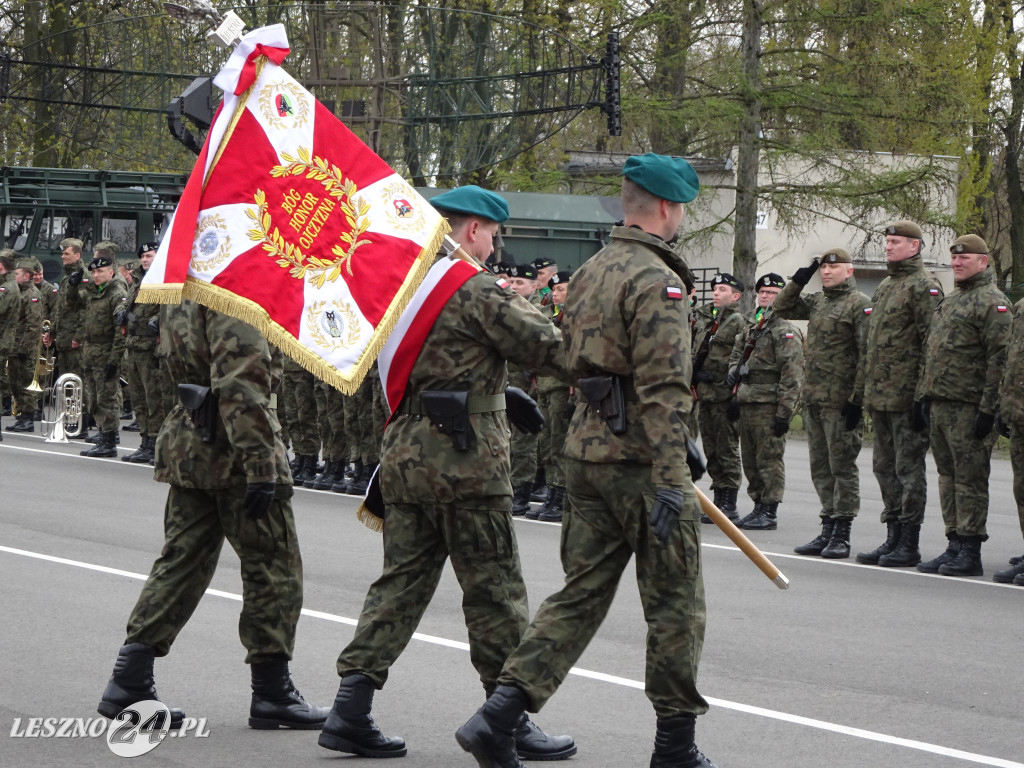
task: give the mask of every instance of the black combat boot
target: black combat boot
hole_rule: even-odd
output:
[[[33,421],[43,421],[43,413],[41,408],[36,408],[32,414]]]
[[[364,464],[359,477],[352,482],[349,487],[348,493],[352,495],[356,495],[361,497],[365,496],[374,472],[378,464]]]
[[[121,427],[121,431],[132,432],[140,432],[141,428],[136,419],[127,425]]]
[[[12,416],[12,396],[7,396],[2,399],[2,405],[0,405],[0,416]]]
[[[895,549],[889,553],[879,558],[878,565],[884,567],[909,567],[914,566],[921,562],[921,555],[919,549],[919,537],[921,525],[903,524],[900,539]]]
[[[980,552],[983,537],[977,536],[960,536],[960,549],[955,559],[951,562],[940,565],[938,573],[945,576],[967,577],[984,575]]]
[[[549,486],[549,497],[547,502],[543,505],[538,514],[538,520],[549,522],[561,522],[563,517],[563,510],[565,489],[560,486]]]
[[[80,451],[80,455],[90,457],[102,457],[106,458],[118,456],[116,444],[117,433],[113,430],[99,432],[97,436],[99,440],[91,449]]]
[[[777,515],[778,503],[773,503],[767,504],[759,502],[755,508],[755,515],[746,517],[751,518],[745,522],[741,520],[737,527],[749,530],[773,530],[777,529]]]
[[[481,768],[525,768],[519,759],[515,736],[524,716],[527,703],[526,695],[519,689],[512,686],[498,685],[483,706],[462,726],[456,732],[456,740],[465,751],[472,753]]]
[[[338,460],[328,458],[324,472],[316,479],[310,487],[319,490],[330,490],[339,479],[343,470],[343,464]]]
[[[577,748],[572,737],[567,735],[551,736],[545,732],[529,718],[524,711],[514,734],[516,752],[520,760],[539,761],[550,761],[567,759],[577,753]]]
[[[718,507],[731,521],[735,522],[738,518],[737,505],[738,489],[734,488],[723,489],[722,505]]]
[[[530,509],[530,496],[533,485],[531,481],[518,486],[514,491],[511,515],[516,516],[521,516],[526,514]]]
[[[961,544],[959,536],[955,533],[947,533],[948,544],[946,550],[932,560],[917,564],[917,570],[926,573],[938,574],[940,566],[953,562],[959,553]]]
[[[34,422],[30,415],[21,414],[16,417],[15,424],[7,427],[5,431],[17,433],[30,433],[34,432]]]
[[[712,504],[721,511],[723,510],[725,489],[719,488],[714,488],[713,493]],[[703,513],[699,521],[703,524],[714,524],[711,518]]]
[[[858,563],[876,565],[878,564],[881,557],[894,551],[899,543],[902,533],[902,523],[897,520],[887,522],[887,539],[873,551],[864,553],[858,553],[855,558]]]
[[[275,660],[251,664],[252,696],[248,725],[252,728],[262,730],[274,730],[281,728],[304,730],[319,730],[329,714],[329,708],[315,706],[307,703],[292,682],[287,661]]]
[[[698,748],[695,743],[695,715],[682,715],[677,717],[658,720],[654,749],[650,764],[650,768],[717,768]]]
[[[761,515],[761,509],[762,505],[760,501],[756,501],[752,510],[752,511],[741,518],[735,523],[739,528],[743,528],[747,523],[752,521]],[[708,519],[710,523],[710,518],[708,518]]]
[[[153,671],[155,651],[153,647],[142,643],[132,643],[122,647],[119,651],[112,675],[107,685],[97,709],[101,715],[113,719],[126,708],[140,701],[148,700],[159,701],[156,691]],[[179,728],[185,716],[181,709],[170,708],[171,728]]]
[[[1024,563],[1019,562],[1005,570],[997,572],[993,575],[993,581],[997,583],[1009,584],[1014,583],[1017,576],[1024,574]]]
[[[820,556],[829,559],[841,559],[848,558],[850,554],[850,534],[852,523],[852,518],[835,519],[831,538],[828,543],[821,551]]]
[[[337,493],[347,493],[347,489],[356,471],[354,462],[349,462],[342,465],[339,470],[338,478],[335,484],[331,487],[331,491]]]
[[[331,467],[333,460],[327,459],[322,468],[318,467],[314,462],[313,476],[303,482],[303,486],[309,488],[313,488],[323,475],[327,473]]]
[[[385,737],[369,715],[375,688],[372,679],[360,673],[343,677],[333,706],[328,715],[318,740],[320,746],[331,750],[378,758],[403,757],[408,753],[404,740],[397,737]]]
[[[364,469],[363,463],[361,459],[356,459],[350,466],[350,472],[346,474],[346,484],[344,493],[349,494],[353,494]]]
[[[131,454],[121,457],[121,460],[130,463],[148,463],[154,458],[155,438],[147,435],[143,435],[141,445],[136,451]]]
[[[308,481],[315,479],[316,475],[317,459],[316,455],[303,455],[301,458],[302,462],[297,472],[293,473],[293,483],[297,486],[303,486]]]
[[[1008,559],[1008,564],[1012,566],[1024,562],[1024,555],[1019,556],[1014,556]]]
[[[539,466],[531,487],[531,501],[542,503],[546,501],[548,490],[546,479],[546,472],[544,466]]]
[[[836,521],[831,518],[821,518],[822,529],[818,536],[806,544],[794,548],[794,553],[802,555],[820,555],[831,539],[834,527]]]

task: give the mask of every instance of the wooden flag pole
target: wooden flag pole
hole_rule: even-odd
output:
[[[730,519],[714,505],[700,489],[694,486],[703,511],[738,547],[779,589],[788,589],[789,580],[745,535]]]

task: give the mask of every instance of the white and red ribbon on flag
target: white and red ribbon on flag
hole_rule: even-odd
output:
[[[404,180],[278,65],[288,53],[288,41],[282,24],[247,33],[214,80],[225,96],[158,254],[141,287],[138,301],[168,303],[191,299],[249,322],[300,364],[345,393],[355,392],[431,265],[448,228],[443,218]]]

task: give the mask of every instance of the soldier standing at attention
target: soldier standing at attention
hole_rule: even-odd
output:
[[[84,307],[82,334],[84,338],[83,363],[85,389],[88,399],[88,409],[96,420],[100,431],[94,447],[80,452],[84,457],[117,457],[116,441],[121,407],[119,375],[126,345],[125,337],[117,320],[118,313],[127,310],[128,298],[122,281],[115,277],[113,254],[98,247],[88,267],[92,282],[71,287],[68,301],[74,306]]]
[[[84,305],[70,303],[71,291],[81,284],[90,282],[82,257],[83,242],[75,238],[67,238],[61,242],[62,252],[63,273],[59,281],[59,288],[50,333],[44,340],[47,346],[55,345],[58,375],[68,373],[79,376],[83,382],[83,399],[82,428],[78,436],[83,439],[88,437],[91,415],[87,411],[88,387],[82,364],[82,356],[84,337],[82,337]]]
[[[749,495],[754,502],[754,509],[737,523],[738,527],[751,530],[775,530],[777,526],[777,511],[785,489],[785,453],[786,437],[799,397],[803,373],[803,339],[794,325],[772,313],[772,304],[786,282],[777,273],[768,273],[756,280],[757,306],[753,323],[746,333],[737,336],[729,362],[730,370],[726,382],[730,388],[736,387],[735,407],[729,412],[738,416],[743,469],[747,478]]]
[[[17,322],[20,312],[20,291],[14,273],[17,253],[11,249],[5,249],[0,252],[0,388],[5,394],[9,391],[8,374],[8,360],[13,352]],[[2,432],[0,432],[0,441],[2,441]]]
[[[729,369],[729,360],[735,340],[747,330],[748,322],[739,309],[738,303],[744,290],[743,283],[728,273],[720,273],[711,280],[713,287],[713,307],[699,318],[695,336],[693,380],[701,406],[698,413],[699,430],[707,463],[707,472],[712,481],[711,489],[714,493],[714,504],[732,520],[738,519],[737,506],[738,490],[742,480],[742,471],[739,447],[739,432],[736,422],[728,418],[728,408],[732,395],[731,389],[725,382]],[[711,523],[710,518],[703,516],[701,522]]]
[[[513,490],[513,500],[512,515],[517,516],[523,515],[536,520],[541,512],[530,507],[530,499],[534,479],[537,473],[540,436],[513,426],[510,445],[511,455],[511,479]],[[507,269],[508,281],[515,292],[535,306],[539,306],[535,300],[537,269],[531,264],[512,264]],[[537,396],[537,383],[533,372],[521,366],[513,364],[508,366],[509,385],[519,388],[532,396]]]
[[[988,268],[988,245],[978,235],[964,235],[951,245],[951,267],[955,280],[955,290],[940,302],[926,342],[925,368],[916,399],[927,399],[932,453],[937,468],[940,505],[948,543],[947,549],[931,561],[918,563],[918,571],[952,576],[982,576],[981,543],[988,538],[986,526],[988,512],[990,460],[996,436],[993,429],[1012,318],[1005,295],[995,286],[993,274]]]
[[[999,413],[1004,433],[1008,436],[1013,477],[1013,492],[1022,534],[1024,534],[1024,298],[1015,305],[1011,332],[1007,346],[1007,361],[1006,370],[1001,383]],[[1010,568],[993,574],[993,581],[1000,583],[1011,583],[1024,587],[1024,555],[1010,559]]]
[[[456,739],[483,767],[520,768],[512,743],[512,729],[523,711],[538,711],[557,689],[597,631],[613,599],[623,571],[633,557],[647,628],[646,692],[658,718],[651,768],[714,768],[694,742],[696,716],[707,712],[708,706],[695,683],[706,623],[697,507],[688,462],[688,437],[684,421],[692,403],[688,301],[689,269],[670,244],[684,218],[683,203],[696,198],[700,181],[684,159],[648,154],[626,160],[622,190],[624,224],[612,227],[610,244],[585,263],[571,278],[562,324],[570,374],[577,379],[581,402],[573,417],[566,442],[567,525],[561,530],[566,585],[542,604],[521,643],[505,663],[494,692],[480,710],[457,731]]]
[[[38,393],[30,390],[42,338],[42,325],[44,313],[44,305],[41,295],[33,282],[34,268],[34,259],[21,258],[15,264],[14,277],[18,290],[20,308],[18,313],[13,345],[7,363],[7,370],[16,407],[13,414],[17,417],[15,424],[5,428],[10,432],[34,432],[34,417],[39,401]]]
[[[812,480],[821,504],[822,531],[813,541],[795,548],[795,553],[835,559],[849,557],[851,524],[860,509],[859,476],[856,460],[862,445],[862,414],[864,350],[871,300],[856,288],[851,256],[843,249],[834,247],[807,267],[800,268],[775,300],[773,312],[786,319],[808,320],[802,397]],[[801,291],[820,267],[823,292],[801,296]]]
[[[872,313],[866,341],[864,405],[871,417],[874,436],[873,451],[873,471],[879,485],[883,502],[882,521],[887,527],[887,538],[873,551],[856,554],[856,562],[892,567],[910,567],[920,562],[919,536],[924,517],[927,492],[925,459],[929,444],[922,401],[915,401],[914,395],[924,370],[924,346],[936,307],[942,296],[941,286],[935,277],[924,270],[921,253],[923,235],[919,225],[909,221],[898,221],[885,228],[885,244],[888,274],[876,290],[872,299]]]
[[[252,693],[249,726],[258,729],[318,729],[326,718],[328,709],[309,705],[293,685],[288,667],[302,603],[302,565],[291,506],[293,488],[271,391],[281,375],[280,353],[273,359],[266,339],[248,324],[186,300],[180,305],[163,307],[161,333],[169,348],[168,364],[177,383],[179,400],[158,434],[155,479],[170,484],[165,509],[165,542],[128,620],[127,635],[97,711],[111,719],[136,701],[157,699],[153,675],[154,656],[166,656],[212,580],[225,537],[239,556],[243,586],[239,633],[251,669]],[[171,709],[172,728],[184,718],[182,710]]]
[[[560,331],[500,278],[483,268],[501,224],[509,216],[506,202],[498,194],[468,185],[438,195],[430,202],[449,219],[453,237],[481,268],[462,283],[441,308],[410,371],[403,396],[384,433],[379,482],[386,510],[383,530],[384,570],[368,591],[354,637],[338,658],[339,691],[318,743],[326,749],[372,757],[402,757],[407,751],[404,739],[384,736],[370,716],[373,693],[384,686],[389,670],[409,642],[437,586],[448,558],[462,588],[471,659],[487,694],[494,689],[506,657],[518,643],[528,623],[528,607],[512,520],[508,421],[506,417],[506,360],[542,374],[565,375]],[[520,712],[508,733],[523,759],[558,760],[577,753],[571,737],[549,737]]]

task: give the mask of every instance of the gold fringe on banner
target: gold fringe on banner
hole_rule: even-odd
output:
[[[383,530],[384,520],[371,512],[361,503],[356,514],[357,520],[364,524],[368,529],[381,533]]]

